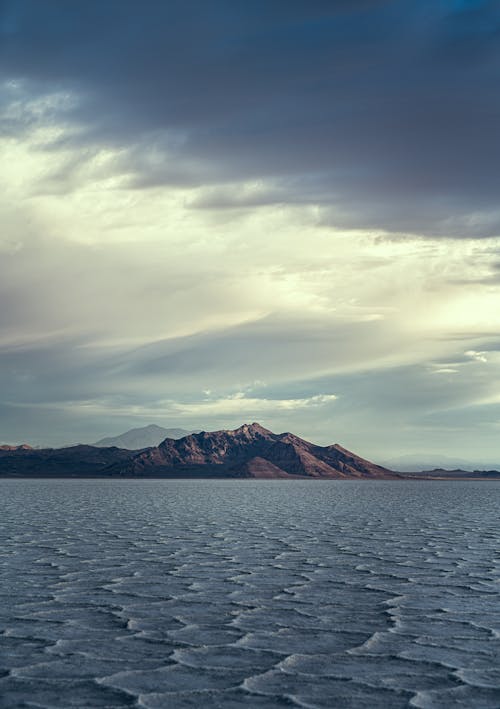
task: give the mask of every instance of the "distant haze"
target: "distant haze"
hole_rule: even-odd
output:
[[[438,468],[450,470],[462,470],[467,471],[495,469],[500,470],[500,457],[496,460],[487,460],[479,458],[475,461],[447,456],[439,455],[427,455],[420,453],[421,454],[406,455],[382,460],[377,462],[391,469],[406,472],[413,472],[433,470]]]
[[[152,446],[156,446],[167,438],[178,439],[188,435],[194,432],[179,428],[164,428],[154,424],[143,427],[130,430],[117,436],[104,438],[93,444],[98,447],[105,447],[114,446],[120,448],[135,450]]]
[[[369,459],[381,461],[422,451],[423,461],[443,455],[473,461],[500,460],[500,90],[500,5],[492,0],[294,0],[133,2],[114,0],[3,0],[0,6],[0,441],[10,444],[61,445],[152,425],[189,430],[235,429],[242,421],[257,420],[272,431],[290,431],[321,445],[337,442]]]

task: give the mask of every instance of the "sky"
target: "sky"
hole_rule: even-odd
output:
[[[256,421],[277,432],[288,430],[322,444],[338,442],[362,455],[378,460],[419,451],[500,461],[500,2],[491,0],[151,0],[0,0],[0,442],[54,445],[91,441],[146,424],[213,430]]]

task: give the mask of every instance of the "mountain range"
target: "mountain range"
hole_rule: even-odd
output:
[[[137,475],[147,475],[152,472],[164,476],[227,477],[279,478],[311,477],[316,478],[390,478],[397,477],[395,473],[364,459],[336,444],[324,447],[313,444],[290,433],[275,434],[256,423],[244,425],[232,431],[202,432],[188,435],[178,440],[167,438],[158,446],[140,452],[126,463],[115,466],[113,472]]]
[[[256,423],[245,424],[234,430],[188,433],[180,429],[163,429],[157,426],[135,429],[115,438],[103,439],[94,445],[79,445],[60,448],[34,448],[24,445],[0,445],[0,477],[85,477],[176,478],[339,479],[500,479],[500,471],[493,469],[468,471],[463,469],[445,470],[438,468],[430,471],[397,473],[392,468],[375,464],[349,451],[338,444],[319,446],[290,433],[276,434]],[[130,450],[133,441],[144,441],[144,436],[156,436],[165,431],[175,434],[164,438],[157,444]],[[104,446],[105,441],[120,441],[122,446]],[[187,434],[177,438],[180,433]]]
[[[0,476],[41,477],[47,476],[62,477],[92,476],[96,477],[235,478],[261,478],[294,479],[300,478],[381,479],[399,478],[397,474],[362,458],[338,445],[318,446],[290,433],[275,434],[256,423],[243,425],[232,431],[199,432],[187,435],[179,439],[167,438],[158,445],[135,451],[117,447],[77,446],[55,449],[38,449],[16,448],[9,450],[0,450]]]

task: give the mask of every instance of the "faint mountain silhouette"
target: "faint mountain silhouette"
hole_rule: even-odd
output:
[[[166,438],[178,439],[190,434],[192,431],[179,428],[164,428],[154,424],[139,428],[135,428],[116,436],[104,438],[91,445],[98,447],[110,447],[115,446],[121,448],[132,450],[137,450],[153,446],[157,446]]]

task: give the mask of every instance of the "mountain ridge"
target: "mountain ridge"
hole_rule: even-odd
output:
[[[169,437],[157,446],[140,452],[124,464],[115,466],[115,472],[142,475],[154,472],[170,477],[177,477],[189,471],[190,475],[213,473],[223,477],[266,477],[351,478],[392,479],[399,477],[396,473],[360,457],[337,444],[329,446],[318,446],[288,432],[276,434],[255,422],[251,424],[244,424],[237,429],[195,433],[176,440]]]

